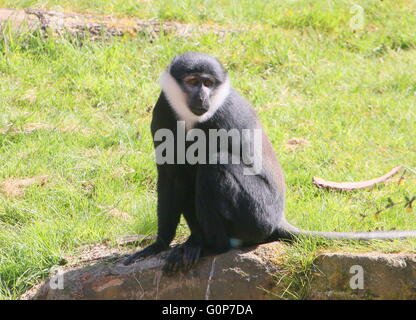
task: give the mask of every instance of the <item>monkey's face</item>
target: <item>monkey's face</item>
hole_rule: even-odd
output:
[[[182,81],[182,86],[188,98],[188,105],[191,111],[195,114],[199,116],[205,113],[209,110],[210,106],[210,98],[212,93],[216,86],[217,81],[214,76],[207,74],[196,73],[185,76]]]
[[[226,71],[220,62],[216,59],[208,55],[196,52],[189,52],[175,57],[167,69],[162,74],[160,82],[163,91],[170,104],[174,109],[181,119],[187,119],[189,123],[197,121],[199,122],[208,120],[224,102],[228,96],[231,88],[229,78]]]

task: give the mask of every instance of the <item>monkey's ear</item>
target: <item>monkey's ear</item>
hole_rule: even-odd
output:
[[[171,65],[176,62],[177,58],[178,60],[179,55],[175,55],[173,59],[171,61]]]
[[[179,56],[180,55],[175,55],[174,57],[169,64],[170,65],[168,65],[166,70],[168,70],[170,72],[171,67],[177,60]]]
[[[222,71],[224,72],[224,76],[227,77],[228,73],[228,71],[226,67],[224,65],[218,58],[214,57],[214,58],[218,63],[221,67]]]

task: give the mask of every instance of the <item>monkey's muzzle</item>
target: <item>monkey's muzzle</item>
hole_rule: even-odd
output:
[[[209,107],[209,100],[206,98],[196,98],[198,99],[193,99],[193,101],[191,103],[190,108],[193,113],[199,116],[200,116],[208,111]]]
[[[192,109],[191,107],[191,111],[198,116],[200,116],[207,112],[208,110],[208,108],[197,107],[193,107]]]

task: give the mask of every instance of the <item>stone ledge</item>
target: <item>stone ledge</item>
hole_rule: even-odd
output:
[[[309,295],[309,299],[416,299],[416,254],[383,254],[375,252],[358,254],[348,253],[325,253],[321,254],[316,258],[314,270],[316,274],[313,278]],[[362,273],[362,289],[351,289],[350,281],[353,281],[353,287],[358,283],[350,279],[359,273]]]
[[[24,299],[140,299],[246,299],[271,299],[267,292],[274,287],[274,274],[279,272],[278,265],[274,262],[276,258],[284,253],[284,246],[278,242],[244,250],[233,250],[221,255],[201,259],[197,266],[188,272],[169,277],[162,274],[161,267],[167,252],[137,262],[125,267],[121,262],[120,255],[113,255],[102,257],[103,262],[61,270],[62,280],[61,290],[59,286],[59,275],[52,278],[32,289],[21,298]]]
[[[129,266],[122,265],[123,252],[118,249],[109,249],[101,250],[101,254],[89,254],[89,261],[59,270],[62,278],[58,275],[34,287],[20,298],[25,299],[172,299],[176,300],[199,299],[251,299],[278,299],[285,288],[277,286],[277,275],[282,274],[284,268],[281,262],[284,257],[286,244],[275,242],[243,250],[233,250],[219,256],[203,258],[191,271],[170,277],[163,275],[160,269],[167,252],[135,263]],[[416,254],[383,254],[372,252],[355,254],[351,253],[321,253],[315,260],[308,292],[306,299],[416,299]],[[350,283],[357,275],[357,267],[360,271],[362,276],[361,288],[352,289]]]

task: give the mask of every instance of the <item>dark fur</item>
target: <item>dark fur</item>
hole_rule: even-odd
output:
[[[190,228],[191,235],[185,243],[173,249],[168,257],[164,271],[171,272],[192,266],[200,256],[225,252],[235,244],[243,246],[263,243],[280,239],[291,239],[300,234],[306,234],[334,239],[390,239],[416,236],[416,231],[358,232],[345,233],[341,232],[317,232],[300,230],[287,223],[284,216],[285,185],[282,171],[270,143],[263,129],[263,160],[261,172],[257,175],[243,175],[243,164],[202,164],[190,165],[166,164],[157,166],[158,174],[158,236],[155,243],[131,256],[124,262],[128,264],[139,258],[154,254],[167,249],[174,237],[181,214],[183,214]],[[232,88],[229,96],[213,116],[205,122],[196,124],[195,127],[204,130],[208,141],[208,129],[245,129],[262,128],[252,106]],[[158,129],[167,128],[176,133],[177,117],[162,92],[154,108],[151,126],[152,136]],[[225,75],[210,56],[197,56],[188,65],[185,57],[175,58],[182,64],[175,69],[175,78],[180,77],[182,71],[191,72],[205,72],[220,73],[224,80]]]

